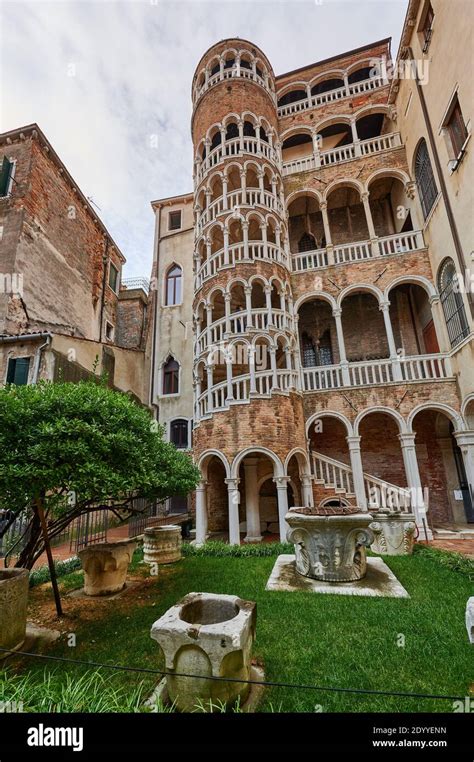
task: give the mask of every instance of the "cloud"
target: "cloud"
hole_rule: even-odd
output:
[[[128,260],[125,275],[148,275],[151,267],[154,226],[150,200],[192,191],[191,82],[196,64],[206,49],[221,38],[237,36],[252,40],[268,55],[276,75],[391,35],[395,53],[406,9],[406,0],[374,0],[370,2],[325,0],[321,5],[313,0],[222,0],[215,2],[156,0],[117,2],[78,0],[52,2],[3,2],[0,13],[2,29],[0,127],[3,131],[37,121],[86,196],[91,196],[100,208],[101,217]]]

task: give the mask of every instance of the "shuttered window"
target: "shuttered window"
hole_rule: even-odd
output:
[[[469,333],[469,328],[460,286],[460,282],[453,259],[447,258],[441,266],[438,277],[438,288],[451,346],[454,347],[462,341]]]
[[[26,385],[28,381],[30,358],[26,357],[27,358],[10,358],[8,362],[7,377],[7,384]]]
[[[9,194],[10,186],[10,182],[12,175],[13,167],[13,163],[5,156],[1,162],[0,175],[0,197],[4,197]]]

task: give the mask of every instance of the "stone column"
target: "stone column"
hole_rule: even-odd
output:
[[[383,315],[389,349],[393,372],[393,379],[396,381],[400,381],[403,379],[399,356],[397,354],[389,310],[390,302],[386,301],[379,304],[379,309]]]
[[[361,156],[361,152],[360,141],[357,131],[357,126],[354,118],[350,123],[355,156]]]
[[[415,440],[415,433],[403,433],[398,435],[401,445],[404,464],[408,487],[410,492],[412,512],[414,513],[421,538],[425,539],[425,529],[426,527],[427,539],[431,540],[433,536],[431,531],[428,526],[426,514],[427,510],[424,502],[424,498],[419,471],[416,453]]]
[[[287,476],[273,477],[273,480],[276,484],[277,488],[278,512],[279,516],[280,538],[280,542],[286,542],[286,539],[288,528],[285,518],[288,508],[287,485],[291,478]]]
[[[245,482],[246,518],[247,528],[247,532],[243,542],[260,542],[262,538],[260,530],[259,497],[257,471],[258,458],[247,458],[244,460]]]
[[[241,119],[238,123],[238,127],[240,142],[240,149],[243,153],[244,145],[244,123]]]
[[[356,435],[351,435],[346,437],[346,441],[348,445],[351,465],[354,490],[357,504],[361,511],[365,512],[368,510],[364,479],[360,445],[361,437]]]
[[[276,348],[272,346],[269,349],[271,363],[272,377],[272,388],[271,386],[272,391],[278,389],[278,378],[276,362]]]
[[[433,320],[439,345],[440,352],[447,353],[451,351],[451,344],[448,333],[445,319],[439,295],[432,295],[429,299]]]
[[[454,436],[461,450],[465,470],[471,497],[471,501],[474,503],[474,433],[473,429],[468,431],[454,432]]]
[[[210,363],[206,365],[207,381],[207,386],[208,408],[208,413],[213,411],[212,398],[213,374],[213,367]]]
[[[334,249],[332,241],[327,206],[327,202],[323,202],[320,206],[322,217],[325,238],[326,240],[326,246],[328,261],[328,265],[333,265],[335,261],[334,258]]]
[[[249,388],[250,397],[257,394],[256,382],[255,367],[255,355],[256,351],[254,346],[250,346],[248,350],[248,360],[250,379],[250,390]]]
[[[229,525],[229,544],[234,545],[240,545],[239,512],[240,495],[238,486],[240,479],[238,478],[233,479],[227,478],[225,480],[228,490],[228,503]]]
[[[378,244],[378,239],[376,234],[371,211],[368,192],[363,192],[361,196],[364,208],[365,215],[370,238],[372,255],[375,256],[379,256],[380,252]]]
[[[345,386],[349,386],[351,385],[350,381],[349,366],[346,355],[345,345],[342,324],[342,309],[339,307],[333,309],[333,315],[335,320],[339,353],[343,384]]]
[[[207,538],[208,530],[207,496],[207,489],[208,483],[203,480],[196,486],[196,545],[201,545],[205,543]]]
[[[247,329],[252,328],[252,306],[251,302],[252,286],[244,286],[245,299],[246,305]]]
[[[248,222],[245,221],[241,223],[242,227],[243,240],[244,252],[244,259],[248,260],[249,258],[250,260],[249,251],[249,247],[248,234],[249,226]]]
[[[228,189],[228,179],[226,175],[224,174],[222,179],[223,193],[223,209],[227,211],[228,205],[228,201],[227,197]]]
[[[230,320],[231,312],[230,308],[231,304],[231,293],[224,293],[225,317],[225,337],[232,333],[231,328]]]
[[[231,353],[229,357],[228,353],[225,358],[226,368],[227,395],[226,396],[226,404],[230,404],[233,400],[232,375],[232,361],[233,359]]]
[[[226,225],[223,229],[224,249],[224,265],[229,265],[229,231]]]
[[[260,224],[260,228],[262,235],[262,240],[264,255],[267,259],[268,257],[267,235],[267,228],[265,223],[264,222],[261,226]]]
[[[319,139],[319,133],[312,133],[313,153],[315,168],[320,168],[321,166],[320,144]]]
[[[266,302],[267,318],[267,329],[273,327],[273,316],[271,299],[272,287],[267,285],[264,288]]]
[[[304,474],[300,476],[302,488],[302,505],[305,507],[312,507],[314,504],[313,496],[312,483],[311,476],[308,474]]]

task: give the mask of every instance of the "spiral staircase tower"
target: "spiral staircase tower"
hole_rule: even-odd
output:
[[[229,541],[239,543],[238,521],[238,466],[233,467],[243,452],[273,453],[278,497],[280,536],[286,534],[284,518],[288,477],[284,464],[296,448],[302,461],[307,450],[301,389],[301,370],[289,270],[290,264],[287,218],[281,173],[282,162],[278,131],[274,75],[267,57],[250,42],[235,38],[213,45],[200,60],[193,81],[194,208],[195,216],[194,291],[193,311],[195,320],[194,367],[195,419],[193,450],[198,465],[209,450],[221,452],[231,467],[226,479],[229,496]],[[302,499],[311,501],[311,486],[304,473]],[[260,534],[257,527],[250,534]]]

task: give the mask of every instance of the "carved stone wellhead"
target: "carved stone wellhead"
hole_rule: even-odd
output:
[[[373,521],[371,514],[349,507],[315,509],[293,508],[286,514],[286,521],[290,528],[286,538],[295,545],[296,569],[301,575],[329,582],[348,582],[362,579],[366,573],[366,548],[374,541],[374,536],[368,525]]]

